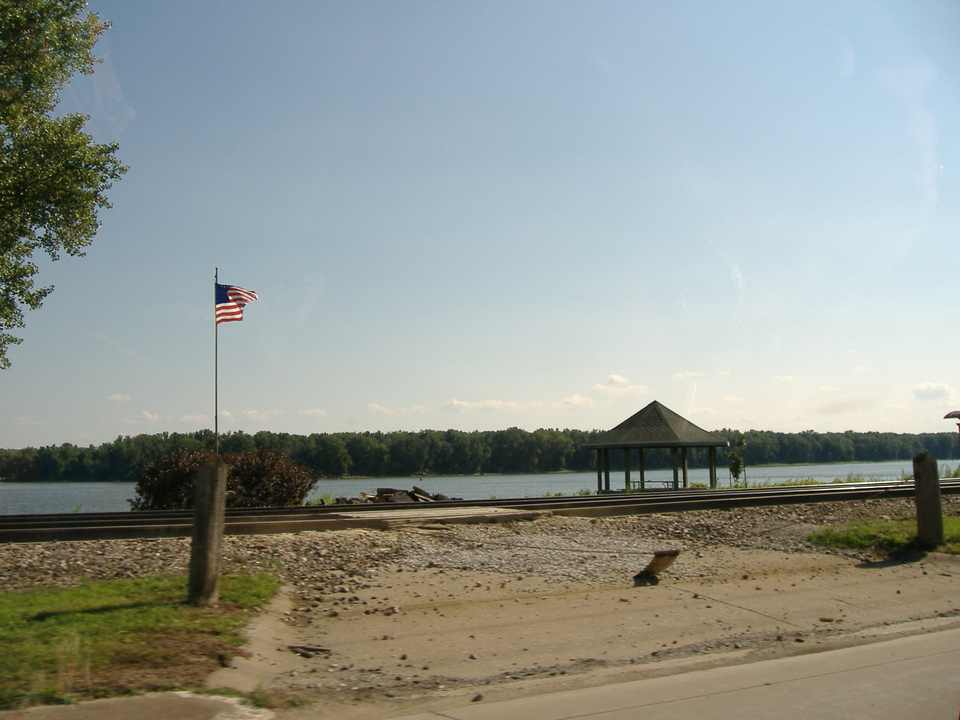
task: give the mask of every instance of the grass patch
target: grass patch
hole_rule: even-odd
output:
[[[876,522],[858,521],[838,529],[834,528],[815,533],[809,536],[810,541],[823,547],[873,550],[888,556],[897,556],[917,549],[917,528],[915,520]],[[937,547],[937,551],[960,555],[960,517],[944,517],[944,545]]]
[[[251,608],[262,604],[275,594],[279,584],[271,576],[222,576],[219,607],[209,608],[186,605],[186,576],[159,576],[136,579],[93,582],[71,589],[44,589],[0,595],[0,710],[30,705],[69,703],[84,699],[198,686],[214,670],[241,652],[241,634]]]

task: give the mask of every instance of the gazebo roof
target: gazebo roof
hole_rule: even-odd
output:
[[[729,442],[717,434],[706,431],[695,425],[657,401],[653,401],[644,408],[612,429],[602,434],[584,446],[590,448],[614,448],[725,447]]]

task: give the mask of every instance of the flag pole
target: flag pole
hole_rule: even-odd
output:
[[[215,403],[214,426],[215,436],[215,454],[219,456],[219,429],[218,422],[219,418],[218,407],[218,324],[215,316]],[[218,275],[218,268],[215,267],[214,304],[216,310]]]

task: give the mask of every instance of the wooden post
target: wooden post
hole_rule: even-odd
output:
[[[639,473],[640,489],[643,490],[645,489],[645,469],[644,450],[642,447],[638,449],[639,455]]]
[[[625,492],[631,492],[631,476],[630,463],[630,452],[628,448],[623,449],[624,470],[625,488]]]
[[[709,457],[709,485],[711,489],[716,489],[717,485],[716,454],[716,447],[711,446],[708,451]]]
[[[609,448],[603,448],[604,462],[604,486],[605,492],[610,493],[610,461]]]
[[[920,454],[913,459],[918,536],[918,541],[921,546],[927,549],[932,549],[944,543],[944,536],[942,508],[937,462],[930,453],[925,452]]]
[[[602,450],[598,448],[596,451],[597,477],[597,493],[598,495],[602,494],[603,489],[602,476],[603,478],[602,455]]]
[[[218,602],[219,581],[225,513],[226,480],[229,466],[213,453],[197,473],[195,491],[195,506],[188,588],[188,603],[198,605],[214,605]]]

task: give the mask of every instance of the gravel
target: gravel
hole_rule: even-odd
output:
[[[347,592],[366,586],[378,569],[388,563],[408,568],[438,567],[517,574],[536,574],[556,580],[594,578],[622,570],[624,554],[649,557],[652,551],[666,549],[700,552],[718,546],[764,549],[795,553],[815,550],[806,538],[813,530],[861,519],[904,519],[914,517],[913,499],[887,499],[605,518],[553,517],[496,524],[449,524],[386,531],[358,530],[225,537],[225,572],[266,570],[277,573],[285,583],[324,592]],[[70,587],[85,581],[187,572],[190,539],[144,539],[0,545],[0,592],[21,591],[36,587]],[[944,514],[960,515],[960,496],[943,496]],[[681,558],[670,571],[679,576],[685,572]]]

